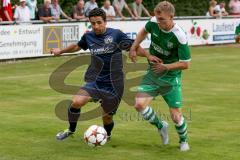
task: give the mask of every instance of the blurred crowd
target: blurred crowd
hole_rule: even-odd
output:
[[[105,0],[103,6],[98,6],[95,0],[90,0],[86,1],[82,0],[79,0],[76,5],[73,6],[71,15],[67,15],[62,9],[60,5],[58,0],[45,0],[41,6],[37,7],[37,0],[19,0],[19,5],[12,5],[10,0],[0,0],[0,21],[11,21],[24,22],[28,22],[32,20],[41,20],[47,23],[54,20],[56,21],[63,18],[70,20],[74,19],[77,20],[85,20],[91,10],[97,7],[100,7],[106,12],[108,20],[114,20],[115,18],[119,18],[123,20],[127,18],[123,15],[123,10],[125,9],[133,19],[140,19],[142,16],[147,17],[151,16],[147,10],[142,3],[142,0],[134,0],[131,4],[127,4],[124,0],[113,0],[112,5],[110,0]]]
[[[132,4],[128,4],[123,0],[112,0],[112,4],[110,0],[104,0],[103,6],[98,6],[95,0],[79,0],[76,5],[73,6],[71,13],[71,15],[66,14],[62,9],[60,5],[58,0],[44,0],[42,5],[38,6],[37,0],[19,0],[19,3],[16,5],[12,5],[10,0],[0,0],[0,21],[7,21],[28,22],[32,20],[41,20],[47,23],[53,21],[57,21],[62,18],[70,20],[74,19],[77,20],[85,20],[91,10],[97,7],[100,7],[106,12],[108,20],[113,20],[116,18],[124,20],[126,18],[123,13],[124,9],[132,19],[139,19],[142,17],[149,17],[151,16],[149,12],[145,7],[142,2],[142,0],[133,0]],[[210,0],[208,11],[206,15],[210,17],[215,17],[217,18],[230,15],[234,15],[240,16],[240,0],[230,0],[228,6],[229,10],[228,11],[225,9],[226,5],[224,1],[217,2],[216,0]]]
[[[207,13],[205,14],[208,16],[219,18],[225,16],[231,15],[232,16],[240,16],[240,0],[230,0],[228,5],[229,11],[226,10],[226,5],[225,1],[221,1],[217,2],[216,0],[211,0],[209,3],[209,8]]]

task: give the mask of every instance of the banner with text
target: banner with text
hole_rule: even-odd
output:
[[[14,58],[33,57],[40,56],[43,54],[42,51],[42,27],[37,25],[28,25],[10,26],[6,26],[6,25],[0,27],[0,59],[10,59]]]
[[[71,23],[49,24],[21,25],[12,25],[7,26],[5,25],[0,27],[0,59],[24,58],[28,57],[32,57],[49,56],[50,48],[64,48],[72,43],[77,43],[80,39],[83,34],[91,30],[91,26],[89,22],[81,22],[77,23]],[[234,36],[236,26],[240,24],[240,19],[235,18],[233,19],[204,19],[174,20],[184,30],[188,38],[188,45],[201,45],[214,44],[235,43]],[[135,39],[137,34],[145,25],[147,21],[111,21],[113,22],[108,22],[107,26],[121,30],[128,35],[130,39]],[[148,35],[146,39],[140,44],[145,48],[149,48],[151,41],[150,35]],[[87,51],[80,51],[83,52],[89,52]]]

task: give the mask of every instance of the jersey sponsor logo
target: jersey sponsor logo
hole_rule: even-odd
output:
[[[104,40],[105,45],[106,44],[109,44],[113,42],[113,37],[111,36],[107,36]]]
[[[171,49],[173,48],[173,43],[172,42],[168,42],[167,45],[168,48]]]
[[[114,43],[110,43],[112,44],[106,44],[105,46],[97,48],[91,48],[89,49],[91,53],[91,54],[95,55],[106,54],[110,54],[115,52],[116,50],[116,46],[118,46]]]
[[[155,50],[159,53],[163,55],[168,56],[170,55],[170,52],[162,49],[161,47],[153,42],[151,44],[154,50]]]
[[[93,55],[106,54],[114,52],[111,50],[110,51],[108,47],[104,47],[102,48],[90,49],[90,51]]]

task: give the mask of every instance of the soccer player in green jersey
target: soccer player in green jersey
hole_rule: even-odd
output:
[[[161,95],[167,104],[168,104],[171,117],[175,125],[176,130],[179,136],[180,150],[182,151],[186,151],[190,149],[187,139],[187,124],[181,112],[182,102],[181,79],[181,71],[189,68],[190,60],[191,60],[189,48],[187,42],[187,38],[185,33],[177,24],[172,21],[175,13],[175,8],[170,2],[162,1],[154,8],[155,17],[152,17],[151,20],[146,23],[145,27],[138,34],[133,45],[131,47],[129,55],[132,61],[136,61],[137,56],[147,57],[149,63],[149,67],[139,87],[138,92],[135,98],[135,109],[143,115],[144,119],[149,121],[149,122],[157,127],[164,144],[168,144],[168,131],[167,133],[168,123],[160,119],[149,105],[150,103],[156,96]],[[136,49],[146,37],[149,32],[151,36],[150,54],[137,55]]]
[[[240,23],[236,28],[235,33],[235,37],[236,43],[240,43]]]

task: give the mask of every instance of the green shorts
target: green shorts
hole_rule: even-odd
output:
[[[141,82],[140,86],[138,86],[138,92],[143,93],[145,93],[153,97],[155,97],[159,95],[161,95],[170,108],[180,108],[182,105],[182,96],[181,81],[181,77],[170,77],[166,76],[160,77],[150,71],[148,71],[148,72],[143,78]]]

